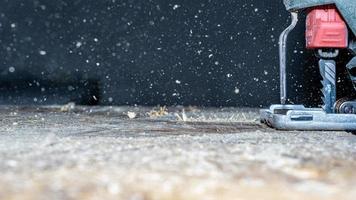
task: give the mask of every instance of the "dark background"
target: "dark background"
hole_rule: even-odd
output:
[[[279,101],[278,37],[280,33],[289,23],[290,18],[281,0],[264,1],[260,0],[182,0],[176,1],[162,0],[1,0],[0,8],[0,104],[59,104],[71,101],[81,104],[126,105],[190,105],[213,106],[265,106]],[[304,23],[303,18],[290,37],[289,48],[289,57],[288,96],[292,103],[318,103],[319,80],[312,54],[304,49]]]

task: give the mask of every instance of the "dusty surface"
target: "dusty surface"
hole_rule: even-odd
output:
[[[159,109],[119,107],[103,107],[89,108],[68,106],[64,107],[30,108],[0,108],[0,199],[130,199],[134,200],[155,199],[356,199],[356,136],[343,132],[280,132],[272,130],[259,124],[257,110],[237,109],[210,109],[186,108],[184,113],[181,108]]]

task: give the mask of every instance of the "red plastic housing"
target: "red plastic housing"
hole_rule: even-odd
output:
[[[346,24],[335,6],[322,6],[320,7],[316,7],[311,10],[307,16],[306,25],[306,47],[310,49],[319,48],[347,48],[348,44],[348,29]]]

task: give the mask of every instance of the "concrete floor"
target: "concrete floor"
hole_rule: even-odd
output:
[[[168,108],[112,107],[77,107],[72,105],[35,108],[0,107],[0,199],[128,199],[132,200],[161,199],[293,199],[356,199],[356,136],[345,132],[283,132],[270,129],[259,123],[257,109],[230,109]]]

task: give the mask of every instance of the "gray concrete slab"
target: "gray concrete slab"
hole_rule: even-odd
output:
[[[259,123],[257,109],[241,109],[185,108],[181,107],[169,108],[117,107],[77,107],[73,105],[44,107],[0,107],[0,199],[356,199],[356,171],[356,136],[345,132],[284,132],[272,130]]]

